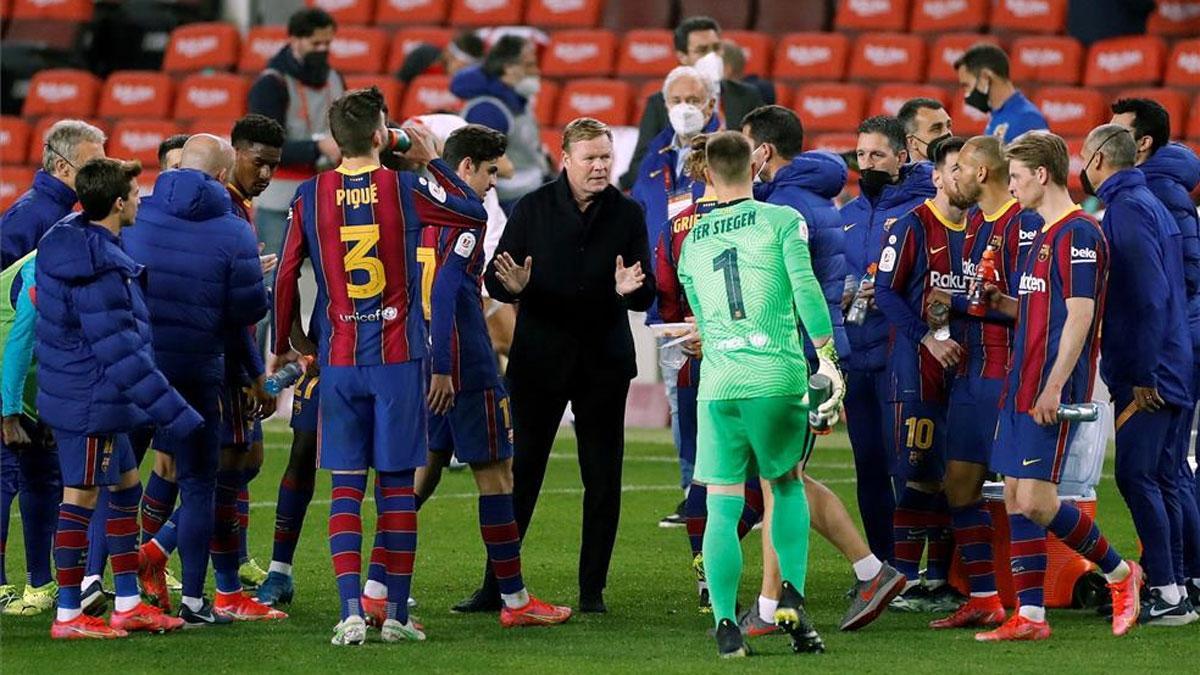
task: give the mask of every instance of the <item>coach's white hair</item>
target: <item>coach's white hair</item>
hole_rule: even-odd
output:
[[[43,139],[42,168],[49,173],[53,173],[55,161],[61,156],[76,167],[80,169],[77,157],[79,144],[86,142],[93,142],[103,146],[106,140],[105,134],[98,128],[81,120],[67,119],[55,123],[46,132]]]
[[[708,99],[706,103],[716,101],[719,94],[719,82],[715,81],[701,71],[691,66],[682,65],[673,68],[663,81],[662,91],[664,102],[669,100],[668,90],[677,81],[684,78],[692,78],[701,83],[708,94]]]

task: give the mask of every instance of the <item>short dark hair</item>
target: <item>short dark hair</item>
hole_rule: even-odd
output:
[[[279,122],[267,116],[255,113],[250,113],[237,120],[234,125],[231,132],[231,143],[234,147],[258,143],[268,147],[281,148],[285,142],[285,130]]]
[[[444,160],[450,167],[456,167],[465,158],[470,158],[475,165],[497,159],[506,153],[507,139],[505,135],[488,127],[477,124],[469,124],[454,131],[447,137],[442,154]]]
[[[918,97],[907,100],[900,108],[896,115],[897,118],[903,126],[906,134],[914,132],[915,119],[919,111],[923,109],[940,110],[944,109],[944,105],[939,101],[935,99],[923,97]]]
[[[955,70],[965,66],[970,73],[977,75],[985,68],[989,69],[999,77],[1006,80],[1010,79],[1009,70],[1009,60],[1007,54],[998,46],[988,43],[977,43],[966,50],[953,64]]]
[[[287,33],[289,37],[298,37],[303,38],[310,37],[318,30],[326,28],[336,28],[336,20],[326,11],[318,7],[308,7],[291,14],[287,24]]]
[[[75,189],[85,216],[93,222],[101,220],[109,216],[117,199],[127,197],[131,190],[131,184],[141,172],[141,163],[136,161],[125,161],[103,158],[98,158],[89,161],[80,168],[76,177]]]
[[[727,182],[732,183],[740,179],[748,178],[751,165],[751,149],[749,141],[746,136],[736,131],[724,131],[711,134],[706,144],[706,157],[709,169],[714,175]]]
[[[485,44],[482,38],[473,30],[466,29],[459,32],[451,41],[456,47],[475,59],[479,59],[483,57],[485,50]]]
[[[759,106],[745,115],[741,121],[741,128],[749,127],[749,135],[756,144],[771,143],[784,159],[789,160],[801,153],[803,146],[803,126],[801,120],[793,110],[777,105]]]
[[[528,42],[524,37],[509,34],[501,37],[488,51],[482,63],[482,70],[491,77],[500,77],[507,66],[517,63]]]
[[[1120,98],[1111,105],[1111,111],[1115,114],[1124,114],[1131,113],[1135,115],[1133,126],[1135,140],[1144,136],[1150,136],[1152,140],[1150,152],[1154,153],[1170,141],[1170,119],[1169,112],[1159,102],[1146,98]]]
[[[160,167],[164,162],[167,153],[173,150],[181,149],[189,138],[188,134],[176,134],[167,137],[158,145],[157,156]]]
[[[330,130],[343,155],[352,156],[364,156],[372,151],[372,135],[380,127],[380,114],[386,115],[387,108],[384,96],[376,85],[369,88],[358,89],[347,92],[333,102],[329,112],[329,122]]]
[[[897,154],[906,149],[907,145],[904,127],[896,117],[885,115],[878,115],[868,118],[861,123],[857,130],[857,134],[874,133],[883,135],[888,141],[893,151]]]
[[[960,136],[947,136],[933,140],[929,145],[927,149],[927,154],[928,158],[936,167],[940,168],[945,164],[946,158],[949,154],[960,152],[968,139]]]
[[[674,30],[673,40],[676,51],[686,53],[688,48],[688,36],[694,32],[713,30],[719,35],[721,31],[720,26],[716,20],[707,16],[696,16],[684,19]]]

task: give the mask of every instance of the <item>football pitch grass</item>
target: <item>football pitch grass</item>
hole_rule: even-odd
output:
[[[413,590],[429,639],[424,643],[383,644],[373,629],[360,649],[328,644],[339,613],[326,536],[330,481],[321,474],[295,560],[297,591],[286,621],[203,629],[162,636],[136,635],[123,640],[58,643],[48,639],[50,616],[0,619],[0,671],[5,673],[86,672],[308,673],[313,672],[712,672],[719,668],[748,672],[811,670],[864,673],[951,672],[1193,672],[1200,657],[1200,624],[1179,628],[1139,629],[1119,640],[1093,611],[1053,610],[1048,614],[1055,634],[1048,643],[976,644],[971,631],[935,632],[925,627],[932,615],[886,614],[863,631],[847,634],[836,631],[852,576],[849,565],[827,542],[813,535],[807,603],[828,650],[824,655],[792,655],[785,638],[774,636],[750,640],[757,656],[738,662],[720,662],[707,632],[712,618],[698,614],[685,530],[658,528],[657,521],[679,501],[674,453],[667,430],[630,430],[627,435],[621,524],[606,595],[607,615],[576,615],[564,627],[501,629],[495,615],[454,615],[448,608],[478,585],[484,554],[478,531],[475,486],[468,472],[447,472],[434,499],[422,509]],[[532,592],[545,600],[574,606],[582,492],[570,429],[561,431],[523,556],[524,576]],[[278,479],[286,463],[291,434],[280,423],[268,426],[265,468],[251,488],[250,551],[265,568],[269,560]],[[844,433],[820,441],[809,468],[813,476],[828,483],[856,515],[852,459]],[[1131,521],[1112,481],[1110,455],[1099,497],[1099,522],[1121,552],[1136,550]],[[752,603],[759,589],[759,532],[747,536],[741,603]],[[15,508],[7,555],[10,580],[23,579],[22,538]],[[367,541],[373,531],[373,502],[363,507]]]

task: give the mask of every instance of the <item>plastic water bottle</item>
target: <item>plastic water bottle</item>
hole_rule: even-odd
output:
[[[1058,416],[1061,421],[1078,422],[1089,422],[1097,420],[1099,416],[1099,407],[1094,403],[1082,403],[1080,404],[1061,404],[1058,408]]]
[[[986,315],[987,304],[983,296],[984,287],[988,283],[994,283],[999,279],[995,266],[995,248],[989,245],[983,253],[970,289],[968,293],[968,314],[972,316],[981,317]]]
[[[869,299],[863,295],[867,285],[874,283],[877,267],[876,263],[871,263],[868,267],[866,275],[861,279],[847,315],[845,319],[846,323],[854,325],[861,325],[865,322],[869,309]]]
[[[809,377],[808,385],[809,424],[814,433],[822,435],[830,433],[832,429],[828,419],[816,410],[832,396],[832,380],[824,374],[816,373]]]
[[[402,153],[406,152],[411,148],[412,144],[411,138],[406,131],[402,129],[388,127],[388,136],[385,145],[385,151],[393,151]]]
[[[264,380],[264,389],[269,395],[276,396],[285,389],[293,385],[300,377],[303,373],[303,368],[299,362],[293,362],[288,364]]]

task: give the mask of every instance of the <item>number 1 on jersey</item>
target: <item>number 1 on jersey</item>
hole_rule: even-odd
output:
[[[737,248],[731,247],[723,251],[712,259],[714,273],[718,271],[723,272],[727,295],[728,306],[731,319],[736,320],[746,319],[746,317],[737,258]]]

